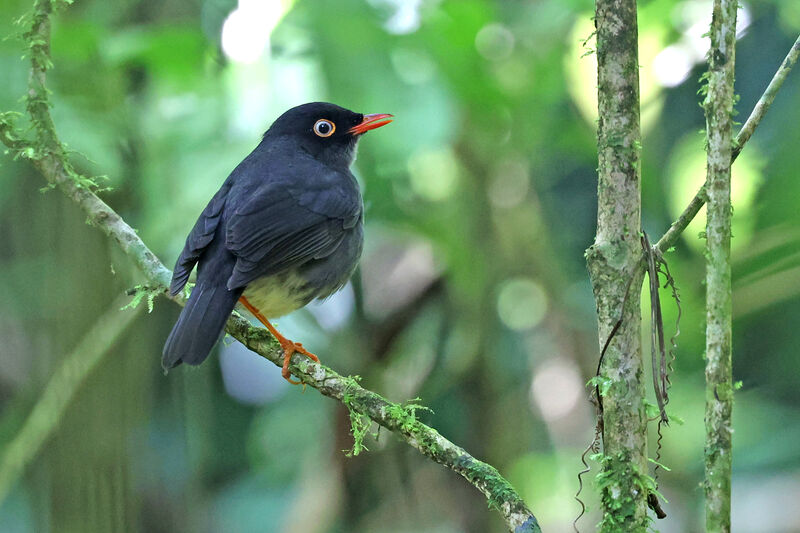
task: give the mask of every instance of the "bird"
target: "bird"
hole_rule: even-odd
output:
[[[282,376],[295,385],[288,366],[295,351],[319,362],[315,354],[280,334],[269,321],[301,308],[313,300],[326,298],[343,287],[354,272],[363,248],[364,206],[358,183],[349,168],[355,159],[358,141],[367,132],[390,123],[394,118],[390,113],[361,114],[327,102],[311,102],[287,110],[273,122],[258,145],[230,174],[204,209],[187,237],[174,269],[169,291],[174,297],[184,288],[193,269],[197,268],[196,283],[163,348],[162,365],[165,371],[181,364],[200,365],[221,337],[228,317],[238,302],[267,328],[280,344],[284,352]]]

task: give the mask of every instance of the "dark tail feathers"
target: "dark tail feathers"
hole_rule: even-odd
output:
[[[165,344],[162,354],[162,367],[166,370],[182,363],[198,365],[204,361],[219,338],[226,322],[241,294],[243,289],[230,291],[225,285],[215,286],[199,282],[194,288],[189,299]]]

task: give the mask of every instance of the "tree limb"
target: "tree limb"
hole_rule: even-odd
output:
[[[597,307],[599,344],[605,351],[600,372],[608,386],[603,388],[601,420],[603,451],[600,461],[602,471],[597,477],[603,511],[602,532],[643,531],[648,527],[647,504],[647,477],[645,393],[641,338],[640,288],[643,280],[642,257],[639,235],[641,224],[640,147],[641,143],[640,116],[637,9],[635,0],[596,0],[596,15],[598,74],[598,196],[597,231],[594,243],[585,253]]]
[[[731,231],[731,167],[733,155],[733,137],[734,85],[737,0],[715,0],[710,33],[711,46],[708,58],[708,88],[704,104],[706,118],[707,168],[706,282],[706,341],[705,476],[704,480],[706,520],[706,531],[728,533],[730,529],[732,442],[732,421],[733,389],[731,355],[731,276],[730,253]]]
[[[30,29],[24,36],[30,45],[32,65],[27,107],[38,138],[36,142],[26,141],[14,130],[12,113],[0,113],[0,139],[16,156],[30,160],[50,184],[58,188],[81,207],[88,217],[88,221],[107,235],[132,259],[147,279],[151,289],[159,291],[182,306],[185,302],[183,295],[169,297],[167,289],[172,274],[148,248],[131,227],[91,190],[93,182],[73,169],[57,136],[50,116],[48,94],[45,86],[46,72],[49,66],[50,14],[60,0],[36,0],[30,20]],[[536,519],[510,484],[492,466],[478,460],[415,417],[415,406],[394,403],[358,385],[354,378],[342,376],[327,367],[296,355],[290,366],[291,372],[305,383],[317,389],[324,395],[342,401],[350,411],[367,417],[393,432],[424,455],[458,473],[485,495],[490,506],[501,513],[509,530],[518,533],[541,533]],[[280,367],[284,354],[278,343],[266,330],[254,327],[235,311],[226,325],[226,331],[250,349]]]
[[[730,162],[734,162],[770,107],[790,71],[800,56],[800,35],[798,37],[744,124],[735,139]],[[654,247],[661,255],[674,246],[679,237],[707,201],[706,185],[704,184],[670,228],[659,240]]]

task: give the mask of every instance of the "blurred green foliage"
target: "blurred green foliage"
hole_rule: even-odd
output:
[[[498,468],[526,498],[545,531],[568,531],[579,509],[573,498],[581,452],[591,438],[594,423],[584,384],[594,371],[598,351],[592,297],[582,256],[594,232],[596,168],[591,41],[592,4],[588,0],[509,2],[478,0],[302,0],[275,2],[220,0],[118,1],[81,0],[55,17],[50,80],[55,124],[86,175],[108,174],[112,190],[103,196],[170,265],[204,203],[277,115],[292,105],[322,98],[362,112],[392,112],[397,121],[362,140],[357,167],[367,206],[367,249],[352,286],[331,301],[279,321],[283,332],[304,342],[336,369],[364,376],[363,384],[398,402],[419,396],[434,412],[419,415],[447,437]],[[370,452],[347,458],[352,443],[346,409],[314,393],[286,386],[276,369],[231,341],[199,369],[180,368],[164,377],[159,366],[160,348],[179,309],[158,299],[153,314],[142,314],[89,378],[63,418],[59,429],[0,508],[3,532],[380,532],[502,532],[503,524],[474,489],[382,431],[365,441]],[[792,496],[800,491],[799,345],[800,341],[800,178],[799,78],[794,72],[734,168],[734,376],[744,384],[735,404],[733,521],[742,532],[800,530]],[[15,435],[50,375],[119,294],[141,281],[128,263],[59,193],[39,193],[43,180],[25,163],[3,157],[0,168],[0,448]],[[668,227],[703,180],[702,115],[696,94],[710,3],[698,0],[640,2],[643,119],[643,227],[655,239]],[[670,409],[686,422],[665,430],[660,490],[670,501],[661,531],[701,530],[704,292],[699,221],[667,258],[682,293],[683,315]],[[800,30],[800,3],[775,0],[744,1],[737,62],[740,121],[747,114]],[[18,40],[0,40],[0,110],[20,110],[28,73]],[[12,35],[28,0],[5,0],[0,6],[0,35]],[[583,490],[592,511],[581,527],[588,532],[597,520],[597,499]],[[665,292],[665,324],[674,322],[676,310]]]

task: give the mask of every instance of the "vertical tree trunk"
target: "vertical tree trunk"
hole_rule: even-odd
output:
[[[598,158],[598,218],[595,242],[587,251],[587,262],[597,306],[599,343],[602,348],[621,316],[622,321],[606,351],[600,373],[609,385],[602,396],[603,416],[603,448],[602,471],[598,479],[603,508],[602,531],[645,531],[647,523],[647,496],[642,477],[647,473],[646,444],[646,422],[640,326],[640,296],[643,270],[640,266],[640,148],[639,83],[637,12],[635,0],[596,0],[596,13],[598,76]]]
[[[707,270],[706,391],[705,495],[706,499],[706,530],[710,532],[730,532],[731,452],[731,416],[733,396],[731,357],[731,270],[730,263],[731,209],[730,188],[732,149],[732,118],[734,99],[735,30],[736,26],[737,0],[715,0],[710,34],[711,46],[709,57],[708,90],[704,104],[705,109],[708,148],[707,159],[707,247],[706,260]]]

